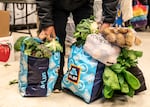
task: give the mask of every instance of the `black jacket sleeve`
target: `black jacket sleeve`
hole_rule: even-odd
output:
[[[38,17],[40,22],[39,29],[41,30],[49,26],[52,26],[54,24],[53,19],[53,12],[52,14],[53,10],[52,12],[53,6],[53,0],[36,0],[37,4]]]
[[[117,12],[117,8],[118,2],[120,0],[103,0],[102,2],[103,16],[104,19],[103,20],[104,24],[105,22],[108,23],[114,23],[116,16]]]

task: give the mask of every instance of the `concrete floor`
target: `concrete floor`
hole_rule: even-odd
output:
[[[149,103],[150,95],[150,74],[149,69],[150,63],[149,65],[150,57],[150,32],[138,32],[138,34],[142,40],[143,41],[142,45],[138,47],[133,47],[136,49],[143,51],[144,53],[143,57],[139,59],[139,66],[142,70],[145,77],[147,88],[147,90],[143,92],[142,92],[138,95],[136,95],[132,98],[126,96],[119,98],[119,97],[115,99],[110,101],[106,101],[103,99],[99,99],[89,104],[86,103],[82,100],[77,97],[74,96],[66,93],[64,92],[57,94],[52,93],[50,96],[46,97],[26,97],[26,98],[21,96],[18,90],[18,84],[10,85],[9,86],[9,82],[15,79],[18,79],[19,65],[19,60],[20,54],[15,52],[15,61],[13,62],[7,63],[11,66],[4,66],[4,64],[0,64],[0,107],[82,107],[80,106],[85,107],[150,107],[150,101]],[[22,36],[26,34],[14,33],[11,35],[14,37],[14,41],[20,36]],[[33,35],[36,36],[36,30],[32,30]]]

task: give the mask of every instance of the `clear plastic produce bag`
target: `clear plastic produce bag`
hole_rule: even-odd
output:
[[[87,36],[85,43],[83,47],[85,51],[95,59],[105,64],[105,65],[109,65],[108,66],[113,64],[117,62],[117,57],[118,57],[120,52],[120,48],[117,46],[111,44],[106,40],[105,40],[101,34],[91,34]]]

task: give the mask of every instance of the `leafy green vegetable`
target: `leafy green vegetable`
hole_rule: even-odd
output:
[[[49,47],[48,49],[44,44],[41,44],[36,47],[35,57],[43,58],[42,57],[48,58],[52,55],[50,49],[49,51]]]
[[[38,52],[37,50],[34,56],[39,58],[43,58],[44,57],[42,51],[39,50]]]
[[[116,90],[120,90],[121,92],[126,94],[132,97],[134,95],[135,91],[135,90],[139,89],[141,85],[139,80],[131,73],[128,71],[126,70],[131,67],[137,66],[139,56],[140,57],[142,57],[143,53],[141,51],[137,51],[132,49],[133,50],[126,48],[121,48],[121,52],[118,58],[117,59],[117,63],[110,66],[105,66],[105,69],[103,74],[104,88],[104,97],[107,98],[111,98]],[[116,86],[121,88],[112,88]],[[117,80],[118,78],[119,83],[119,87],[118,84]]]
[[[58,41],[54,39],[52,39],[52,41],[48,43],[47,41],[44,45],[51,51],[54,52],[60,51],[58,52],[63,52],[63,48],[62,47]]]
[[[41,44],[35,40],[33,40],[35,39],[31,37],[27,39],[26,39],[23,41],[25,46],[25,50],[29,49],[34,50],[37,46],[37,45]]]
[[[122,64],[120,65],[126,68],[129,68],[133,66],[136,66],[138,62],[137,60],[140,56],[141,58],[143,54],[144,53],[140,51],[136,51],[132,49],[133,50],[130,50],[126,48],[122,48],[121,51],[121,52],[118,58],[117,59],[117,63]]]
[[[135,95],[135,90],[133,89],[129,86],[129,93],[127,93],[128,96],[133,97],[134,93]]]
[[[21,36],[23,37],[19,37],[16,41],[14,45],[14,49],[17,51],[20,51],[23,40],[27,37],[25,36]]]
[[[98,25],[96,21],[94,20],[94,16],[90,16],[92,17],[86,19],[82,19],[78,25],[76,27],[74,34],[74,36],[76,39],[77,40],[74,44],[78,46],[81,45],[83,45],[85,43],[86,37],[90,34],[94,33],[98,33],[99,32],[98,29]]]
[[[39,39],[31,37],[27,37],[29,38],[26,38],[22,41],[24,45],[24,54],[26,54],[26,55],[35,57],[40,58],[49,58],[52,54],[52,52],[61,51],[62,53],[62,50],[63,52],[62,47],[58,41],[54,40],[53,40],[50,42],[44,42],[39,40]]]
[[[117,73],[121,73],[121,71],[125,68],[121,66],[122,65],[117,63],[112,65],[111,64],[110,68]]]
[[[126,81],[125,80],[123,75],[122,74],[118,74],[118,78],[120,85],[122,94],[123,93],[129,93],[129,87]]]
[[[32,49],[25,49],[24,52],[24,54],[31,56],[32,54]]]
[[[120,88],[120,87],[118,79],[117,74],[110,69],[109,67],[105,67],[104,71],[103,76],[104,85],[106,85],[110,87],[111,89],[115,90],[119,90]]]
[[[105,84],[104,88],[103,92],[104,90],[103,94],[104,92],[104,97],[107,98],[112,98],[113,94],[114,94],[114,90],[112,89],[110,88],[112,87],[110,87],[106,85]]]
[[[139,81],[133,74],[128,71],[124,70],[124,72],[123,73],[125,78],[127,82],[131,87],[131,88],[135,90],[139,89],[141,85]]]

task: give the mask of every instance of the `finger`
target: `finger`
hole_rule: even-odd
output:
[[[46,39],[49,41],[53,40],[51,39],[53,38],[49,35],[47,35]]]
[[[39,34],[39,38],[42,40],[43,40],[48,36],[44,34],[46,33],[42,32]]]
[[[56,38],[56,36],[55,32],[53,32],[52,36],[55,40]]]

